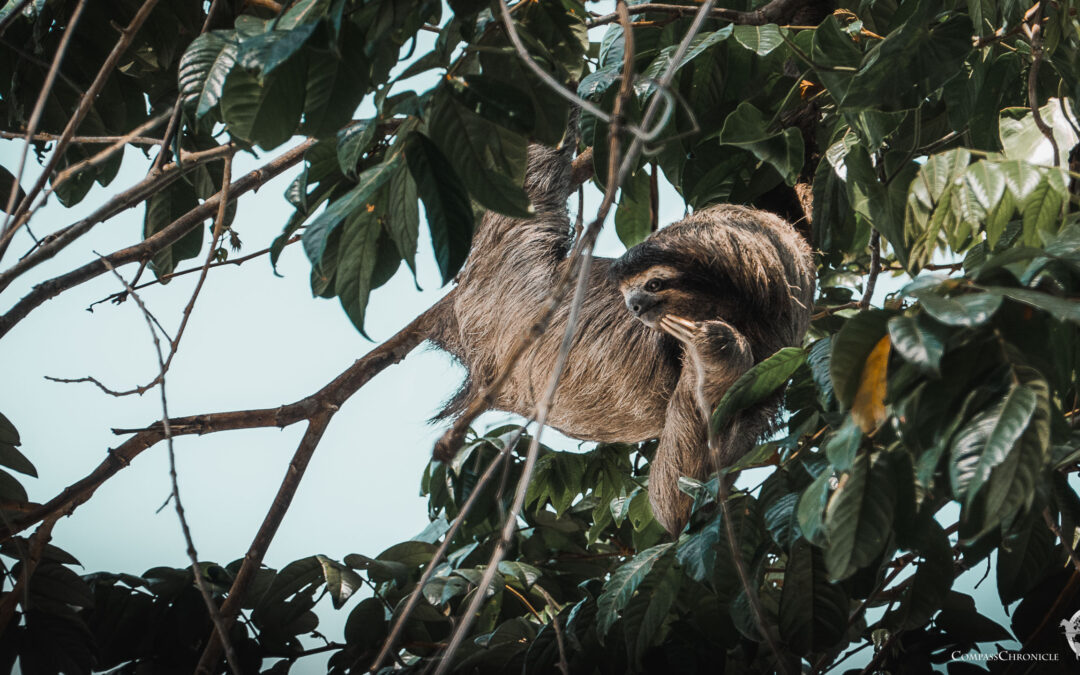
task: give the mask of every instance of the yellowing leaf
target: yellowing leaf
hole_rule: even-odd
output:
[[[871,433],[886,418],[885,405],[887,364],[891,346],[890,338],[887,334],[879,340],[867,358],[862,373],[859,386],[852,407],[852,417],[864,433]]]

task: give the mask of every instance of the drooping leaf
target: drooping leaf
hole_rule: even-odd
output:
[[[714,432],[724,428],[737,412],[762,400],[788,381],[798,367],[802,365],[806,358],[806,353],[802,348],[788,347],[782,349],[759,363],[745,373],[729,388],[713,413],[711,422]]]
[[[436,145],[421,133],[414,133],[407,142],[404,151],[409,169],[416,183],[418,193],[424,205],[436,258],[444,283],[448,283],[459,270],[469,251],[473,229],[473,213],[466,197],[467,191],[454,169]]]
[[[234,31],[210,31],[199,36],[189,45],[180,61],[178,74],[181,99],[186,110],[193,112],[196,120],[200,119],[217,106],[222,96],[227,77],[236,63],[239,45]]]
[[[880,452],[873,455],[865,454],[857,458],[850,472],[842,475],[837,488],[829,499],[825,517],[825,527],[828,543],[824,550],[826,564],[832,579],[845,579],[874,560],[885,546],[891,527],[896,497],[896,485],[891,474],[887,453]]]
[[[638,588],[659,560],[665,556],[674,554],[674,544],[668,543],[658,545],[639,553],[631,560],[621,565],[604,585],[604,590],[598,599],[597,631],[602,640],[631,600]]]
[[[805,654],[822,651],[835,643],[844,632],[848,621],[848,599],[843,587],[830,581],[821,552],[805,540],[800,539],[792,545],[785,570],[783,589],[780,604],[780,635],[796,654]]]

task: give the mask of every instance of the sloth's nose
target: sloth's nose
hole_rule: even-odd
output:
[[[655,295],[642,291],[635,291],[626,298],[626,306],[635,316],[639,316],[653,307],[657,304],[658,299]]]

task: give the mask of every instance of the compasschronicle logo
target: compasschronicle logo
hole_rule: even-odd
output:
[[[1062,629],[1069,646],[1078,659],[1080,659],[1080,611],[1078,611],[1068,619],[1062,619],[1059,625]]]

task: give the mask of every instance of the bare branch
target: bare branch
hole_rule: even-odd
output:
[[[72,145],[103,145],[115,143],[123,139],[127,144],[153,146],[161,144],[161,139],[141,136],[73,136],[68,143]],[[38,132],[33,134],[30,140],[38,142],[54,142],[60,140],[60,135],[43,132]],[[26,138],[26,134],[7,131],[0,131],[0,139],[15,140]]]
[[[178,277],[201,271],[204,266],[200,265],[177,272],[171,273],[135,286],[134,290],[139,290],[166,282]],[[239,266],[246,262],[264,255],[270,251],[272,247],[267,247],[238,258],[224,260],[210,264],[207,268],[211,269],[224,266]],[[96,305],[109,301],[116,303],[122,302],[127,295],[127,291],[121,291],[96,301],[87,307],[88,311],[92,311]],[[301,241],[301,235],[294,235],[283,243],[283,248]]]
[[[117,194],[85,218],[42,239],[40,243],[7,270],[0,273],[0,291],[4,290],[12,281],[39,264],[51,258],[98,224],[142,202],[180,177],[200,166],[234,153],[236,149],[226,144],[208,150],[183,154],[180,163],[169,164],[156,176],[146,178],[130,188]]]
[[[168,449],[171,495],[185,542],[195,584],[203,600],[215,629],[224,643],[229,666],[234,675],[241,673],[235,651],[228,639],[227,631],[220,612],[209,590],[198,562],[198,558],[190,528],[185,516],[179,489],[172,432],[169,422],[168,407],[164,374],[167,368],[162,349],[155,327],[155,321],[144,303],[126,280],[110,265],[109,270],[118,278],[135,302],[141,312],[149,330],[160,368],[160,397],[162,412],[162,427]]]
[[[319,391],[293,403],[275,408],[258,409],[195,415],[169,419],[170,432],[173,436],[205,434],[231,430],[277,427],[282,428],[311,418],[328,404],[339,406],[376,375],[390,365],[397,363],[426,338],[432,318],[442,311],[442,304],[453,300],[452,291],[438,303],[419,316],[399,332],[358,360]],[[55,514],[69,515],[80,505],[86,502],[105,481],[130,464],[135,457],[165,438],[163,424],[157,423],[144,428],[132,429],[113,429],[115,434],[135,434],[115,449],[110,449],[105,460],[86,476],[70,485],[49,501],[14,518],[12,524],[0,531],[0,541],[7,540],[13,535]]]
[[[224,635],[234,622],[246,592],[261,564],[266,551],[289,507],[310,460],[330,420],[338,407],[325,401],[321,410],[311,417],[306,431],[290,463],[281,485],[246,555],[221,608],[221,613],[225,622],[225,628],[220,635]],[[219,633],[215,632],[206,646],[196,669],[196,673],[215,673],[222,649]]]
[[[0,241],[0,258],[2,258],[14,232],[29,220],[32,213],[31,205],[46,183],[66,150],[71,139],[90,110],[109,76],[115,70],[121,56],[127,49],[139,29],[157,4],[158,0],[145,0],[127,27],[122,30],[119,38],[97,74],[94,81],[80,100],[79,105],[69,119],[51,155],[38,179],[23,199],[13,214],[14,221],[8,226],[6,219]],[[65,31],[66,38],[69,31]]]
[[[172,244],[216,212],[223,197],[219,192],[140,243],[115,252],[102,259],[96,260],[65,274],[38,284],[6,313],[0,317],[0,338],[35,308],[58,294],[98,276],[106,271],[105,261],[116,267],[133,262],[148,260],[159,251]],[[260,186],[302,160],[305,152],[315,143],[315,139],[309,139],[233,183],[228,200],[232,200]]]
[[[881,271],[880,254],[880,234],[877,230],[873,230],[870,240],[871,254],[871,259],[870,268],[863,297],[858,304],[859,308],[864,310],[869,309],[872,298],[875,291],[877,280]]]
[[[755,10],[745,11],[717,8],[711,10],[707,18],[724,20],[739,25],[761,25],[786,22],[804,4],[804,0],[773,0],[766,5]],[[657,3],[643,3],[629,7],[630,13],[637,14],[651,12],[666,12],[672,15],[682,16],[696,14],[699,8],[692,5],[680,5]],[[589,28],[616,22],[618,18],[616,12],[593,19],[587,23]]]
[[[1028,102],[1032,112],[1032,118],[1036,126],[1049,142],[1052,149],[1053,165],[1058,168],[1060,161],[1060,151],[1052,130],[1042,118],[1038,103],[1037,84],[1038,74],[1043,57],[1042,18],[1043,4],[1041,0],[1029,13],[1031,17],[1030,39],[1031,43],[1031,57],[1032,61],[1029,71],[1027,85]]]

